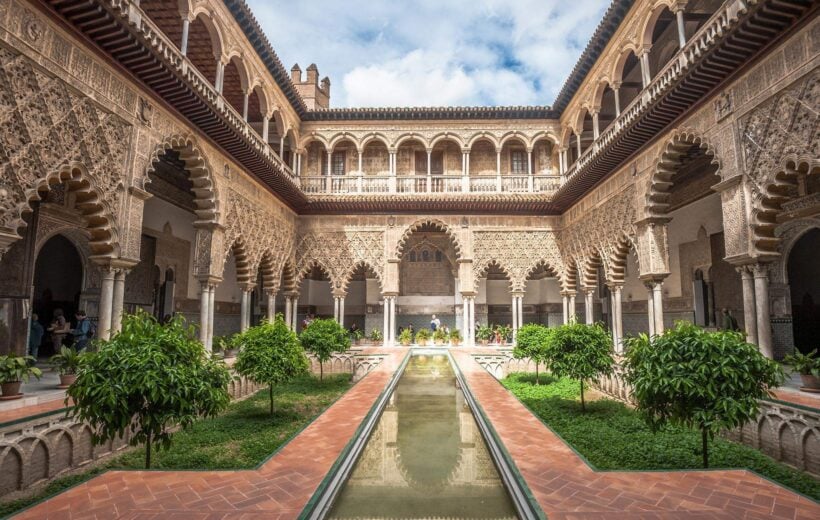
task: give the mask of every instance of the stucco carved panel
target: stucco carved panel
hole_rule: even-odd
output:
[[[384,282],[384,270],[385,258],[384,233],[380,231],[358,231],[310,231],[299,236],[296,247],[296,270],[299,276],[303,276],[312,265],[317,264],[327,270],[334,290],[345,291],[353,273],[359,266],[366,266],[373,270],[382,286]]]
[[[557,233],[552,231],[509,230],[511,231],[477,231],[473,233],[473,260],[472,264],[473,280],[476,290],[480,279],[490,264],[495,263],[505,270],[510,279],[510,286],[513,291],[524,291],[528,274],[541,263],[545,264],[558,275],[564,272],[564,264],[558,244]]]

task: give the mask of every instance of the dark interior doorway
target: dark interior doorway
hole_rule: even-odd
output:
[[[83,267],[81,258],[73,243],[63,235],[55,235],[44,244],[37,256],[34,276],[33,309],[44,329],[48,328],[53,319],[55,310],[62,309],[64,317],[70,322],[78,309],[79,301],[82,290],[83,272]],[[40,356],[47,356],[54,353],[50,339],[46,333],[39,351]]]
[[[812,229],[803,235],[793,247],[789,256],[787,266],[792,306],[793,330],[795,347],[802,352],[807,353],[817,347],[817,339],[820,334],[820,270],[818,270],[817,253],[820,249],[820,229]]]

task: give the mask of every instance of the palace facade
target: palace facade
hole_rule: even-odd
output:
[[[725,308],[767,356],[779,357],[795,348],[812,349],[820,331],[820,140],[820,30],[816,3],[808,0],[614,0],[553,104],[534,107],[330,108],[331,84],[314,66],[286,70],[243,0],[0,0],[0,351],[24,353],[32,311],[45,326],[59,307],[69,316],[81,308],[97,321],[100,338],[118,329],[122,314],[141,308],[161,319],[178,312],[197,325],[204,345],[280,312],[297,329],[307,315],[332,316],[347,326],[382,330],[393,345],[399,326],[427,326],[433,313],[472,343],[476,324],[560,323],[572,318],[605,322],[616,340],[640,332],[658,333],[680,318],[708,327],[722,327]]]

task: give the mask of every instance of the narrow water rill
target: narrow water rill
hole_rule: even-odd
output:
[[[412,356],[399,380],[348,479],[344,484],[327,518],[517,518],[516,509],[506,489],[462,391],[448,357],[442,354]]]

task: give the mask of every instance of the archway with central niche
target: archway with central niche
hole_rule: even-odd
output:
[[[523,302],[522,324],[534,323],[552,326],[563,324],[563,315],[560,283],[556,270],[545,262],[540,262],[531,268],[525,282],[525,292]]]
[[[299,285],[299,296],[297,314],[297,330],[301,331],[309,321],[315,318],[332,319],[334,315],[334,298],[332,292],[332,283],[328,271],[318,263],[314,263],[308,268]]]
[[[479,282],[477,301],[476,322],[481,325],[500,326],[512,327],[512,298],[510,277],[503,267],[496,262],[491,262],[485,269]],[[486,306],[486,313],[481,313],[482,307],[482,301]],[[487,319],[479,318],[479,314],[485,314]],[[492,338],[493,343],[499,338]]]
[[[396,323],[399,330],[411,326],[416,332],[421,328],[430,328],[432,316],[436,315],[442,325],[451,329],[457,326],[455,309],[460,303],[460,297],[457,293],[457,255],[452,240],[441,226],[431,223],[426,223],[414,230],[407,238],[402,248],[399,269],[399,292]]]

